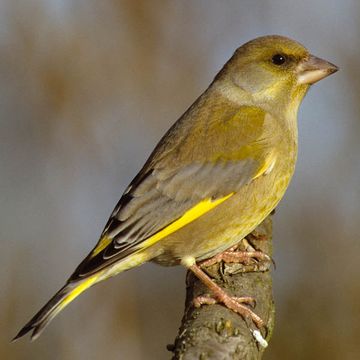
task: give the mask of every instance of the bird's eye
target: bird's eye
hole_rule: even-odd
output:
[[[286,61],[286,57],[284,55],[280,54],[275,54],[272,58],[272,60],[273,64],[278,65],[283,65]]]

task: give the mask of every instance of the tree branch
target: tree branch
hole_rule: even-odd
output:
[[[168,346],[169,350],[173,352],[173,360],[192,360],[229,359],[254,360],[261,359],[264,349],[255,339],[249,328],[248,324],[237,314],[218,304],[212,305],[205,305],[199,308],[193,307],[193,299],[197,296],[209,293],[206,288],[192,273],[188,272],[186,281],[187,287],[185,310],[181,326],[174,345]],[[220,263],[207,268],[206,272],[215,279],[217,283],[229,293],[236,296],[250,296],[256,299],[257,306],[254,310],[264,321],[268,329],[267,342],[270,338],[274,325],[274,317],[275,311],[272,292],[272,280],[268,265],[256,272],[244,272],[247,268],[239,264],[228,264]],[[254,232],[247,237],[250,243],[258,250],[262,251],[270,256],[272,255],[272,221],[270,215]],[[253,324],[249,324],[253,329]]]

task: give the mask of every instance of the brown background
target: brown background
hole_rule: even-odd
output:
[[[359,65],[360,3],[354,0],[250,1],[144,1],[0,0],[0,235],[0,359],[91,359],[169,359],[165,345],[173,341],[180,321],[184,299],[184,270],[180,268],[163,268],[148,264],[99,285],[84,294],[56,319],[38,341],[8,344],[18,329],[60,286],[95,243],[111,211],[125,187],[139,169],[159,138],[205,88],[236,47],[257,36],[274,33],[290,36],[305,44],[312,52],[342,67],[339,73],[313,87],[306,98],[299,113],[300,149],[297,172],[290,188],[275,217],[274,234],[276,269],[274,273],[277,319],[276,330],[265,359],[357,359],[360,355],[360,304],[359,260],[360,182],[359,103],[360,84]]]

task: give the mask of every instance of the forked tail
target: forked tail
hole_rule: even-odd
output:
[[[35,340],[54,317],[72,301],[84,291],[91,286],[95,284],[99,276],[100,275],[96,274],[86,279],[71,283],[71,282],[67,284],[57,292],[39,312],[24,326],[14,338],[13,341],[14,341],[23,336],[32,330],[31,340]]]

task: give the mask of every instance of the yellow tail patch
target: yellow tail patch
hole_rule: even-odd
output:
[[[99,276],[98,274],[95,275],[83,281],[77,286],[72,290],[70,292],[60,303],[58,308],[58,312],[62,310],[64,308],[77,297],[83,292],[95,283]]]

